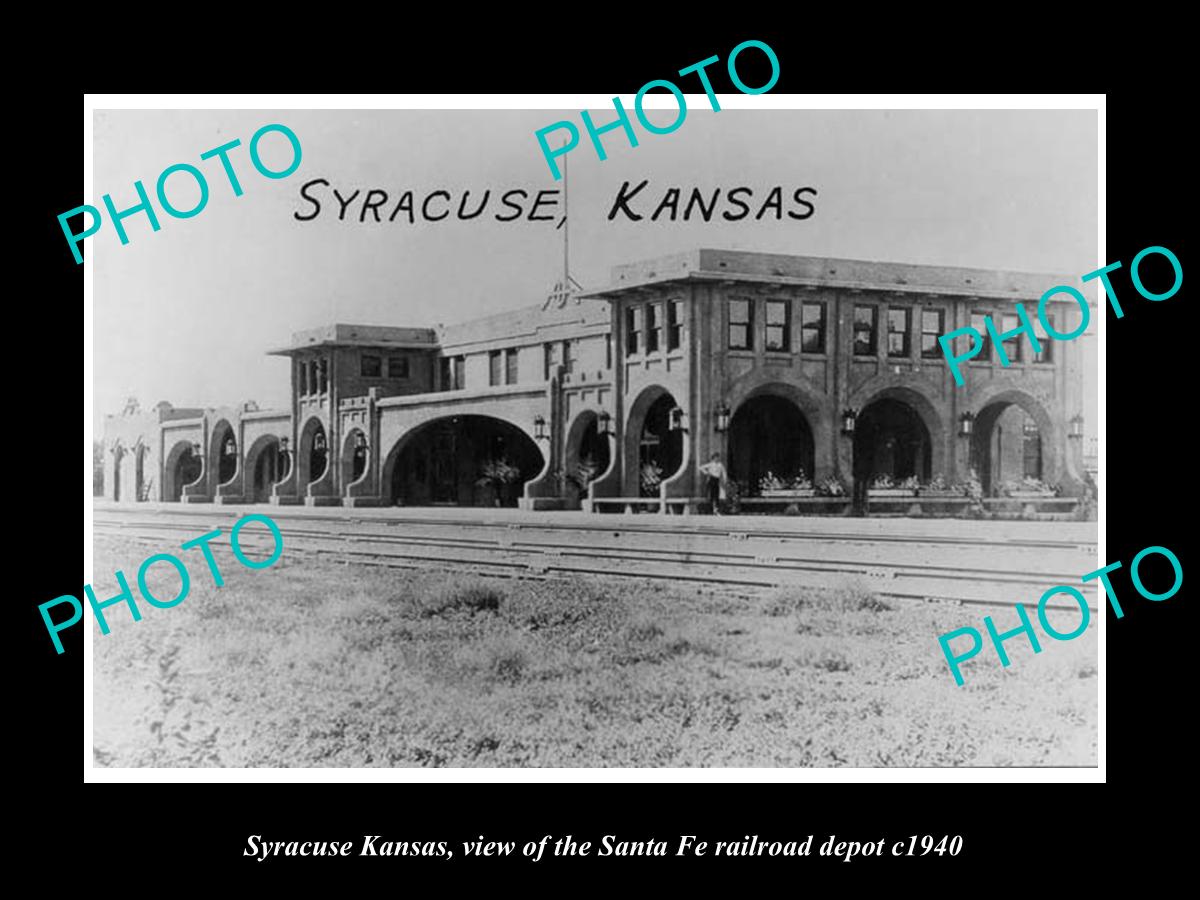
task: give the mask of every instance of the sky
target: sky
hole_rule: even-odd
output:
[[[520,221],[496,222],[504,191],[559,190],[534,137],[535,130],[567,118],[583,130],[577,110],[432,110],[138,111],[97,110],[94,119],[94,206],[108,192],[118,211],[138,203],[133,183],[140,179],[152,197],[159,174],[171,164],[190,163],[204,172],[211,192],[206,208],[190,219],[170,218],[154,199],[162,229],[154,233],[144,213],[124,220],[130,242],[122,247],[110,220],[84,246],[94,261],[94,433],[134,395],[145,410],[162,399],[179,406],[231,405],[252,399],[264,408],[288,405],[288,363],[265,352],[287,344],[292,332],[333,322],[407,326],[446,324],[540,303],[562,273],[561,197],[538,211],[552,220],[529,222],[530,200]],[[705,99],[690,97],[685,122],[670,135],[651,135],[634,121],[640,145],[631,148],[619,129],[602,137],[609,159],[600,162],[586,137],[569,156],[571,274],[588,290],[604,286],[614,265],[701,247],[1081,275],[1105,263],[1097,258],[1097,140],[1095,111],[891,111],[711,110]],[[649,220],[669,187],[703,191],[752,187],[751,216],[738,222]],[[301,166],[286,178],[268,179],[253,169],[248,153],[249,139],[263,124],[285,123],[303,146]],[[421,200],[435,190],[449,191],[454,205],[470,190],[469,211],[491,190],[485,214],[471,221],[422,221]],[[630,205],[646,217],[640,222],[606,218],[623,181],[650,182]],[[200,161],[200,154],[236,138],[243,142],[229,154],[245,193],[235,197],[217,159]],[[183,172],[167,180],[168,200],[185,211],[199,198],[197,185]],[[260,144],[264,164],[280,170],[292,159],[286,139],[271,133]],[[783,188],[784,217],[752,218],[775,185]],[[794,190],[814,187],[812,217],[789,219]],[[388,192],[377,223],[361,206],[370,189]],[[416,225],[401,212],[388,221],[402,193],[411,189],[416,199]],[[322,204],[317,216],[300,188],[316,178],[330,182],[308,189]],[[339,220],[334,187],[345,197],[360,192]],[[652,122],[669,125],[671,113],[651,110]],[[592,112],[598,126],[613,118],[612,110]],[[445,204],[441,197],[429,209],[435,216]]]

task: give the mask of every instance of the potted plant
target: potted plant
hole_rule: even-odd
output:
[[[769,471],[760,479],[759,484],[760,493],[763,498],[774,499],[794,499],[812,497],[815,492],[812,484],[802,467],[796,475],[789,479],[784,479]]]
[[[657,497],[662,480],[663,470],[656,462],[650,461],[643,464],[640,471],[640,484],[642,496],[649,497]]]
[[[505,459],[493,459],[484,464],[480,471],[480,476],[475,484],[479,486],[491,489],[494,506],[500,506],[509,499],[510,486],[520,478],[520,470]]]
[[[574,471],[564,474],[564,480],[577,488],[580,496],[586,496],[589,484],[599,475],[598,467],[591,457],[584,457],[578,463]]]
[[[873,479],[868,490],[869,497],[876,498],[895,498],[915,496],[917,483],[915,476],[911,476],[898,483],[886,474],[879,474]]]
[[[846,496],[846,490],[845,486],[837,476],[830,475],[820,482],[816,489],[817,493],[821,496],[833,498],[837,498]]]
[[[943,475],[939,473],[932,478],[927,484],[919,486],[917,496],[931,498],[944,498],[961,497],[965,492],[961,487],[949,485]]]

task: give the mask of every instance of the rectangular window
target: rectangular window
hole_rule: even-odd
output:
[[[662,336],[662,322],[661,305],[657,303],[650,303],[645,306],[646,326],[646,353],[656,352],[660,349]]]
[[[631,306],[626,308],[626,356],[632,356],[637,354],[639,349],[639,337],[641,312],[639,307]]]
[[[1022,362],[1021,336],[1017,336],[1003,341],[1005,353],[1010,363]],[[1009,332],[1019,327],[1021,323],[1016,314],[1003,314],[1000,332]]]
[[[444,391],[452,389],[452,372],[451,359],[448,357],[443,357],[439,359],[439,381],[440,389]]]
[[[543,344],[544,364],[544,380],[549,381],[551,377],[553,368],[558,364],[559,360],[558,354],[559,344],[550,342]]]
[[[983,342],[981,352],[976,356],[970,361],[990,362],[992,358],[991,343],[988,330],[985,325],[987,314],[979,312],[972,312],[970,321],[972,326],[982,337]],[[968,335],[963,338],[963,344],[962,348],[956,348],[956,352],[966,351],[972,336]]]
[[[409,378],[409,361],[407,357],[399,356],[389,356],[387,363],[388,377],[395,379],[405,379]]]
[[[328,380],[329,362],[327,358],[321,358],[318,363],[319,381],[320,392],[325,393],[328,389]]]
[[[802,321],[801,325],[802,351],[806,353],[825,353],[825,304],[821,302],[805,302],[802,306]]]
[[[730,349],[736,349],[747,350],[752,349],[752,330],[753,324],[752,301],[745,299],[732,299],[728,301],[729,319],[729,328],[728,345]]]
[[[944,331],[944,310],[929,310],[922,310],[921,357],[926,358],[937,358],[943,356],[938,339]]]
[[[1051,348],[1053,340],[1044,334],[1039,337],[1039,341],[1042,351],[1033,353],[1033,363],[1049,363],[1053,362]],[[1047,313],[1047,320],[1051,329],[1055,329],[1055,322],[1053,314]]]
[[[489,386],[497,386],[502,384],[502,352],[498,350],[489,351]]]
[[[875,356],[877,352],[876,336],[877,322],[877,308],[873,306],[867,306],[855,305],[854,310],[854,354],[860,356]]]
[[[911,309],[903,307],[896,308],[888,307],[888,356],[893,357],[910,357],[910,333]]]
[[[505,384],[514,384],[518,383],[519,374],[518,365],[518,352],[517,348],[513,348],[505,350]]]
[[[672,300],[668,302],[667,311],[667,347],[668,351],[680,349],[682,341],[682,334],[683,302],[679,300]]]
[[[790,352],[790,301],[766,301],[766,351]]]
[[[305,361],[298,362],[298,372],[299,394],[304,397],[309,393],[308,378],[308,367]]]
[[[577,359],[577,342],[567,340],[562,342],[562,358],[563,370],[565,374],[572,374],[575,370],[575,366]]]
[[[465,356],[456,356],[453,361],[453,390],[462,390],[465,386]]]
[[[605,334],[605,365],[606,369],[612,369],[612,337],[611,333]]]
[[[382,377],[382,359],[380,356],[363,354],[361,357],[361,366],[360,373],[362,377]]]

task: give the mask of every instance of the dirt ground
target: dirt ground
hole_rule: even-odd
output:
[[[956,686],[938,645],[937,635],[994,616],[1001,632],[1018,624],[1014,610],[880,600],[858,583],[837,591],[790,590],[754,599],[687,585],[579,578],[527,581],[361,566],[286,557],[269,569],[254,572],[235,563],[227,550],[217,556],[226,585],[216,588],[202,565],[188,559],[193,591],[180,606],[163,610],[142,603],[143,621],[132,622],[124,608],[112,607],[108,637],[94,624],[94,753],[101,766],[568,766],[958,766],[1095,765],[1097,761],[1096,617],[1083,636],[1067,643],[1044,638],[1037,656],[1023,637],[1007,642],[1012,665],[1003,669],[990,647],[964,666],[965,687]],[[133,571],[150,552],[144,545],[101,537],[95,547],[95,572]],[[176,595],[179,580],[168,568],[148,585],[166,598]],[[98,597],[114,595],[116,582],[97,575]],[[1079,619],[1068,616],[1056,627],[1068,632]]]

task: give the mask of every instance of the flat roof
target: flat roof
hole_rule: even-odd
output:
[[[1080,275],[1069,276],[988,269],[923,265],[826,257],[813,257],[728,250],[699,249],[668,256],[616,266],[611,271],[611,283],[606,287],[584,292],[583,297],[599,298],[638,288],[689,280],[769,283],[773,284],[1011,299],[1039,299],[1049,288],[1060,285],[1080,286]]]
[[[414,349],[435,350],[438,345],[436,331],[430,328],[413,328],[337,323],[293,333],[291,343],[284,347],[269,350],[267,355],[288,355],[303,350],[335,346],[364,347],[378,347],[386,349]]]

